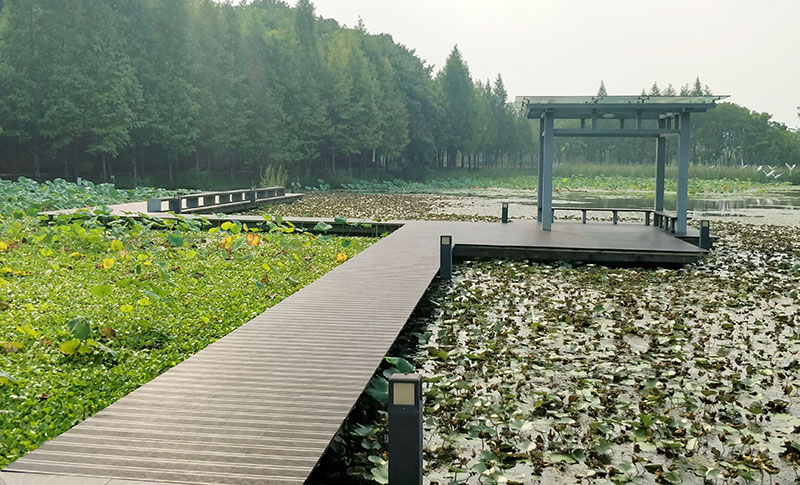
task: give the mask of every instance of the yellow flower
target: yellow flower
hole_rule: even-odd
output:
[[[71,258],[83,258],[84,256],[82,253],[78,252],[73,252],[68,256]]]
[[[102,260],[102,268],[106,270],[110,269],[114,266],[115,260],[114,258],[106,258]]]
[[[8,249],[8,245],[5,242],[1,241],[0,242],[0,251],[4,251]]]
[[[341,252],[336,255],[336,261],[340,263],[342,263],[346,261],[347,259],[347,255],[345,252]]]
[[[259,246],[260,242],[260,238],[257,234],[253,233],[248,233],[246,236],[246,243],[251,246],[255,247]]]

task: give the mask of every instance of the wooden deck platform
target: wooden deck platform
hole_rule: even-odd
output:
[[[533,254],[579,255],[581,260],[592,261],[596,254],[608,261],[635,258],[673,258],[673,262],[700,258],[705,252],[658,229],[644,225],[556,223],[550,233],[540,231],[536,222],[517,221],[510,223],[409,222],[363,252],[193,356],[10,465],[0,475],[9,484],[130,484],[146,482],[171,483],[299,484],[307,478],[438,271],[440,234],[452,234],[458,256],[478,255],[528,257]]]

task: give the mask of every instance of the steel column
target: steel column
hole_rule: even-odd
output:
[[[686,112],[680,114],[679,156],[677,198],[676,213],[677,211],[677,223],[675,229],[676,235],[685,235],[687,228],[688,198],[689,162],[690,128],[690,113]]]
[[[542,195],[541,199],[542,201],[542,229],[546,231],[550,231],[553,219],[552,208],[553,163],[554,159],[554,115],[551,111],[544,114],[543,161],[543,168],[541,177]]]
[[[666,139],[663,135],[657,138],[656,174],[655,193],[655,205],[654,210],[663,212],[664,208],[665,167],[666,163]],[[660,128],[664,128],[666,123],[665,119],[659,119],[658,124]]]
[[[537,221],[542,223],[542,178],[543,170],[544,148],[544,120],[540,118],[539,125],[539,154],[537,178],[538,179],[537,200]]]

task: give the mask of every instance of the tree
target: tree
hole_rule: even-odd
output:
[[[660,89],[657,84],[658,83],[654,82],[650,89],[649,94],[651,96],[660,96],[661,94]]]
[[[379,145],[379,138],[377,121],[378,115],[376,102],[377,84],[368,68],[368,64],[361,48],[357,33],[353,31],[342,31],[336,33],[328,47],[327,62],[332,81],[329,87],[329,96],[328,113],[333,125],[329,140],[329,148],[331,155],[331,170],[336,173],[336,154],[342,154],[348,158],[350,174],[352,171],[352,160],[353,156]]]
[[[598,90],[597,95],[599,97],[607,96],[608,94],[603,80],[602,79]]]
[[[693,87],[691,90],[690,95],[693,96],[701,96],[704,94],[703,85],[701,84],[699,76],[697,76]]]
[[[167,157],[170,183],[174,181],[178,158],[192,153],[199,135],[198,118],[199,107],[196,101],[196,89],[191,80],[191,65],[189,57],[188,30],[189,25],[186,0],[173,0],[166,2],[155,0],[128,0],[124,4],[128,18],[129,54],[137,69],[138,79],[142,89],[142,103],[136,107],[136,115],[140,122],[133,135],[136,145],[142,147],[156,147]],[[140,47],[149,46],[145,51]]]
[[[444,145],[448,155],[448,167],[454,167],[457,152],[463,153],[471,149],[475,110],[475,95],[472,80],[467,66],[457,46],[454,46],[437,78],[442,90],[446,123],[446,131]]]
[[[664,96],[674,96],[677,94],[675,89],[671,83],[660,93]]]

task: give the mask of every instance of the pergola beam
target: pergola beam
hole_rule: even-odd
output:
[[[660,129],[577,129],[554,129],[554,136],[559,137],[650,137],[659,137],[667,135],[680,135],[680,130]]]

